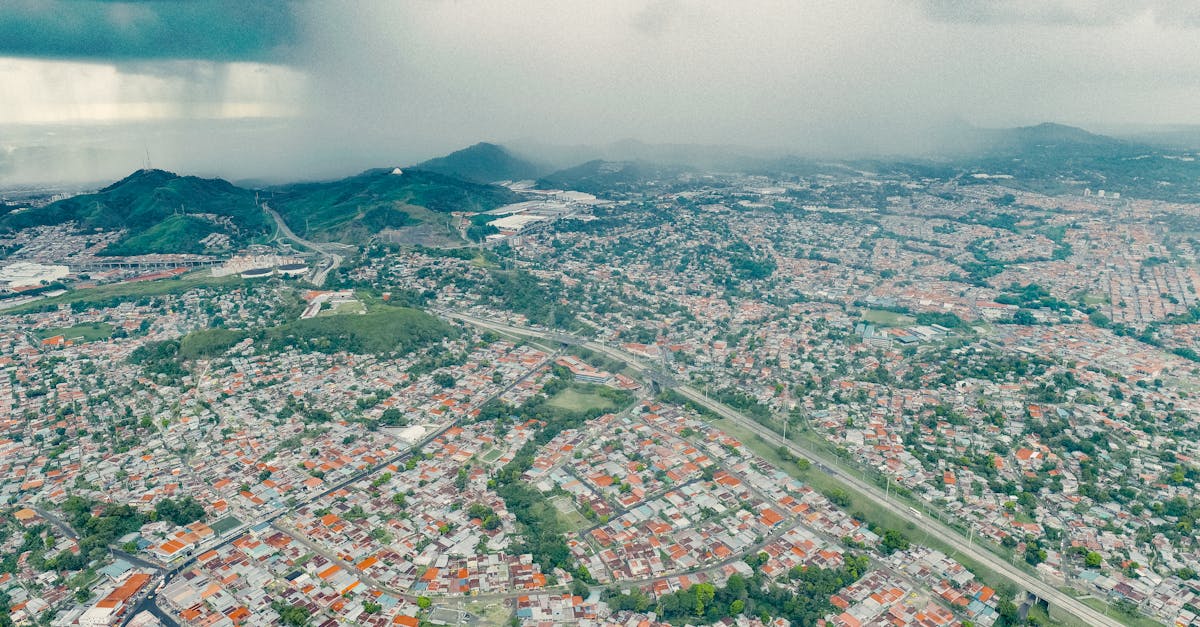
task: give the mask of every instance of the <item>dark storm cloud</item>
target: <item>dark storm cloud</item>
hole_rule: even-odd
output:
[[[1190,28],[1200,27],[1200,4],[1193,0],[915,0],[929,17],[944,22],[985,25],[990,24],[1039,24],[1065,26],[1108,26],[1123,23],[1142,17],[1147,17],[1164,26]]]
[[[119,61],[174,59],[193,59],[217,61],[257,61],[282,59],[292,44],[297,28],[294,10],[296,3],[285,0],[145,0],[129,2],[90,0],[4,0],[0,12],[0,56]]]

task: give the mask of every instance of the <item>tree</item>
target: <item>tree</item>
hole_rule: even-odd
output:
[[[1094,551],[1089,551],[1085,556],[1085,565],[1089,568],[1095,569],[1100,567],[1103,561],[1102,555]]]
[[[279,616],[282,623],[294,627],[301,627],[307,624],[309,616],[309,612],[305,607],[288,604],[281,600],[276,600],[271,603],[271,607],[276,611]]]
[[[910,547],[910,543],[908,539],[902,532],[892,529],[886,529],[883,535],[882,547],[885,554],[890,554],[898,550],[906,550]]]
[[[419,596],[416,602],[419,609],[423,610],[427,610],[431,607],[432,603],[428,597],[424,596]]]

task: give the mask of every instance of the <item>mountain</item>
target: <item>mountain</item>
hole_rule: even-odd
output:
[[[1094,133],[1080,128],[1054,123],[1044,123],[1039,125],[995,130],[980,130],[982,153],[1001,156],[1027,156],[1033,154],[1042,154],[1056,157],[1079,156],[1112,156],[1143,153],[1149,150],[1149,146]]]
[[[1192,202],[1200,200],[1200,165],[1191,154],[1179,150],[1115,138],[1068,126],[1047,123],[1035,126],[982,132],[987,138],[983,149],[973,155],[957,157],[951,161],[965,173],[1003,174],[1013,177],[1006,185],[1052,194],[1081,192],[1084,188],[1105,189],[1136,197]]]
[[[449,225],[449,213],[453,211],[486,211],[521,200],[519,196],[506,188],[480,184],[421,169],[387,169],[367,170],[358,175],[330,182],[296,184],[274,189],[268,202],[300,236],[315,240],[355,242],[364,240],[384,230],[401,229],[423,225]]]
[[[505,147],[490,143],[482,142],[441,157],[429,160],[413,167],[421,170],[438,173],[477,183],[489,183],[497,181],[535,179],[544,171],[541,167],[514,154]]]
[[[557,171],[538,180],[538,187],[545,189],[564,189],[581,191],[599,195],[635,191],[641,186],[663,179],[671,179],[691,169],[681,166],[662,165],[643,161],[616,161],[594,160],[572,167]]]
[[[267,233],[270,227],[269,220],[255,203],[254,192],[236,186],[224,180],[182,176],[162,170],[140,170],[94,193],[76,196],[41,207],[0,216],[0,226],[15,229],[72,222],[84,229],[127,230],[122,238],[104,250],[105,255],[127,255],[157,253],[210,253],[199,240],[213,233],[227,234],[236,245]]]

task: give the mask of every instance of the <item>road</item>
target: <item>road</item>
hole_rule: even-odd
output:
[[[690,400],[751,431],[773,445],[785,447],[791,452],[827,466],[827,472],[861,493],[870,497],[915,527],[937,536],[961,553],[982,564],[1086,624],[1095,626],[1120,627],[1121,623],[1055,587],[1013,566],[1006,560],[978,545],[970,542],[956,530],[938,521],[921,516],[906,505],[888,497],[883,490],[851,474],[849,470],[837,465],[823,453],[784,439],[778,434],[739,412],[685,385],[678,385],[675,390]],[[485,328],[508,333],[550,339],[558,333],[518,327],[456,312],[442,312],[447,316]],[[640,374],[654,375],[653,368],[646,366],[640,359],[622,351],[594,341],[581,341],[579,345],[625,363]]]
[[[457,425],[459,420],[455,419],[429,434],[406,450],[375,465],[355,473],[326,488],[321,492],[304,499],[291,508],[270,515],[255,523],[256,526],[262,523],[273,524],[280,518],[298,508],[323,498],[387,467],[407,460],[413,453],[420,450],[450,429]],[[555,352],[499,391],[472,405],[463,413],[467,414],[496,398],[500,397],[553,361],[559,353]],[[149,592],[126,616],[122,626],[140,611],[148,610],[160,618],[170,618],[156,605],[156,592]],[[162,573],[162,586],[167,585],[175,575],[193,565],[197,558],[193,556],[186,560],[168,568],[163,572],[162,568],[157,569]],[[244,533],[230,533],[224,540],[214,545],[202,547],[204,552],[220,549],[244,535]],[[71,529],[60,522],[69,533],[75,533]],[[167,625],[178,625],[172,619]],[[55,519],[46,516],[53,524]]]
[[[324,256],[323,266],[313,268],[310,274],[310,281],[317,286],[323,285],[329,273],[337,268],[345,257],[332,251],[345,245],[338,244],[313,242],[302,238],[295,234],[277,212],[264,203],[261,208],[273,218],[280,232],[284,237],[293,241],[300,245]]]

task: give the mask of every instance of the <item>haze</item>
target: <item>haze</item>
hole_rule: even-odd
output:
[[[112,179],[143,165],[147,151],[155,167],[235,179],[287,179],[331,177],[383,165],[408,164],[482,140],[563,145],[608,143],[628,137],[654,143],[733,144],[814,155],[931,154],[946,149],[961,126],[1002,127],[1054,121],[1092,127],[1200,124],[1199,8],[1195,2],[870,0],[860,1],[580,1],[545,0],[316,3],[274,1],[185,3],[169,1],[9,0],[0,12],[0,185]]]

